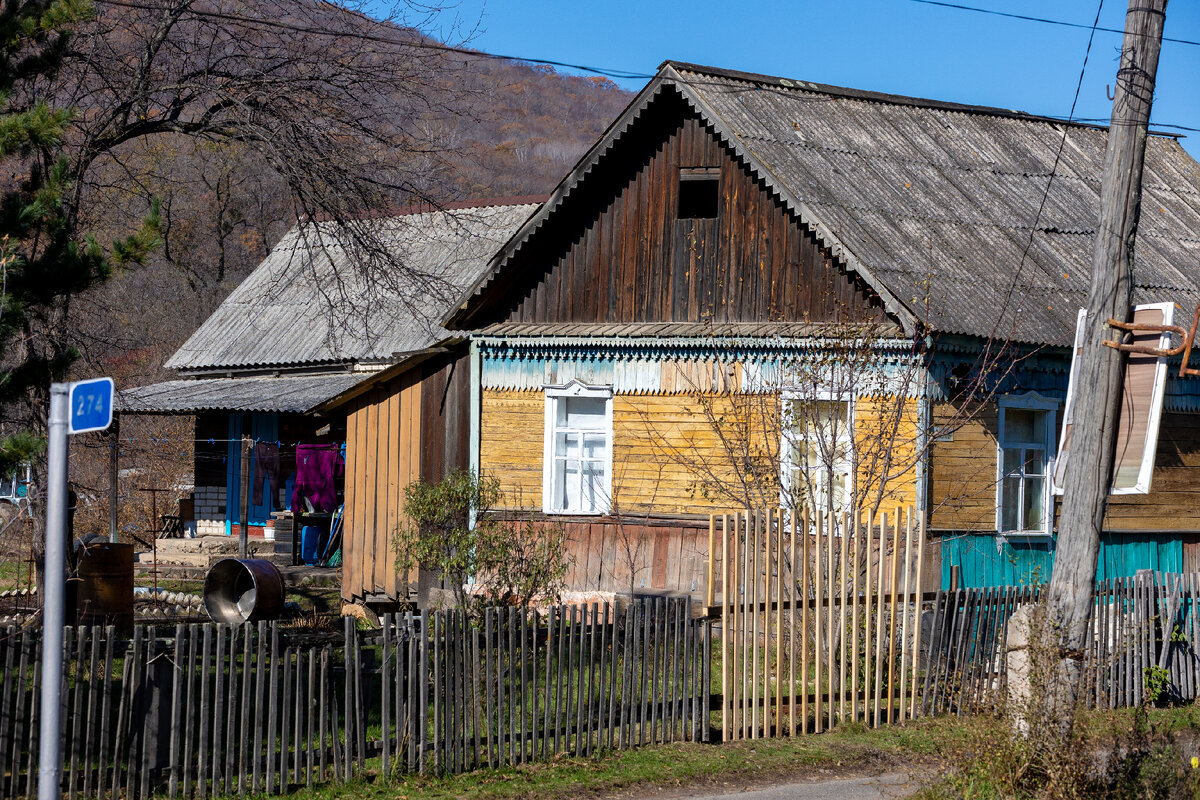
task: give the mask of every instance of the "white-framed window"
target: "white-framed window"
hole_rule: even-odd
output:
[[[590,386],[574,380],[564,385],[545,387],[546,402],[543,471],[543,512],[554,514],[603,514],[610,512],[612,491],[612,452],[613,428],[611,387]]]
[[[999,399],[997,470],[997,499],[996,526],[998,532],[1026,535],[1050,535],[1053,523],[1053,508],[1049,483],[1053,468],[1057,407],[1059,401],[1031,392],[1022,395],[1004,396]]]
[[[785,392],[782,403],[783,421],[783,440],[780,447],[784,462],[781,477],[782,505],[796,509],[807,507],[812,514],[839,513],[849,509],[853,494],[854,469],[853,402],[848,396],[824,392]]]

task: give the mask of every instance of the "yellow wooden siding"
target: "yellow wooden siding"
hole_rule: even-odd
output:
[[[498,478],[507,497],[506,504],[512,507],[540,509],[542,504],[542,468],[545,421],[545,401],[543,392],[484,390],[481,397],[480,454],[480,470],[482,474]]]
[[[877,398],[859,398],[854,405],[856,488],[864,507],[871,508],[878,504],[883,511],[898,505],[916,505],[917,465],[921,455],[920,426],[920,401],[915,399],[902,400],[894,397]]]
[[[690,395],[631,395],[614,397],[614,502],[620,512],[698,513],[740,505],[740,497],[762,496],[764,501],[778,502],[778,461],[779,441],[777,404],[769,396]],[[734,462],[744,465],[741,471],[734,469]]]
[[[777,503],[780,454],[779,405],[770,395],[703,395],[692,394],[620,395],[613,399],[613,509],[621,513],[700,513],[743,505],[747,498],[756,499],[755,505]],[[499,479],[510,498],[508,505],[541,508],[545,398],[542,392],[485,390],[481,397],[480,470]],[[893,455],[892,478],[884,487],[885,505],[915,502],[918,405],[915,400],[905,404]],[[860,451],[874,453],[879,447],[867,448],[872,431],[884,427],[894,414],[895,401],[860,401],[856,415]],[[866,479],[863,473],[859,483],[877,490],[879,481]]]
[[[931,444],[929,505],[931,512],[930,526],[939,529],[969,530],[994,530],[996,507],[996,465],[998,410],[994,403],[966,405],[962,404],[940,403],[933,406],[933,426],[935,431],[951,431],[944,435],[944,440]]]

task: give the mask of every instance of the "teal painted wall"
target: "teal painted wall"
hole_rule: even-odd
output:
[[[967,588],[1012,585],[1030,585],[1047,581],[1052,570],[1054,554],[1048,543],[1016,543],[1005,541],[997,550],[997,538],[993,533],[945,536],[942,540],[942,587],[949,589],[951,568],[956,565],[960,566],[962,587]],[[1130,576],[1143,569],[1167,572],[1181,572],[1183,568],[1182,540],[1161,535],[1122,534],[1103,534],[1097,569],[1097,580]]]

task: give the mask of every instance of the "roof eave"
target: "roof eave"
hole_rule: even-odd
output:
[[[803,201],[799,200],[773,172],[751,151],[743,145],[740,139],[728,124],[688,83],[675,69],[672,64],[666,63],[660,75],[670,75],[669,82],[697,112],[713,126],[717,133],[777,195],[797,216],[801,222],[810,227],[818,239],[847,270],[859,276],[883,301],[885,310],[897,319],[907,337],[916,335],[919,325],[918,317],[893,294],[862,262],[854,253]]]
[[[452,309],[441,321],[442,327],[451,330],[468,330],[470,318],[474,310],[472,301],[484,291],[501,268],[545,222],[572,190],[594,167],[600,159],[641,114],[662,88],[664,81],[662,74],[655,76],[631,101],[619,117],[612,123],[601,137],[576,163],[558,184],[546,200],[514,233],[492,258],[482,276],[462,294]]]

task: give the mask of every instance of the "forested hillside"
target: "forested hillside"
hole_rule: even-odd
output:
[[[254,266],[303,212],[296,208],[278,164],[269,161],[260,150],[238,143],[169,133],[130,144],[100,166],[89,181],[84,226],[104,239],[136,224],[151,197],[162,204],[162,245],[143,266],[124,272],[75,302],[72,310],[82,358],[77,367],[78,373],[115,375],[124,386],[170,377],[160,365]],[[422,96],[416,107],[410,95],[395,104],[396,123],[416,129],[423,142],[405,157],[416,187],[411,202],[431,198],[438,202],[548,193],[631,97],[606,78],[562,75],[550,68],[497,59],[442,54],[422,62]],[[427,41],[408,30],[403,34]]]

